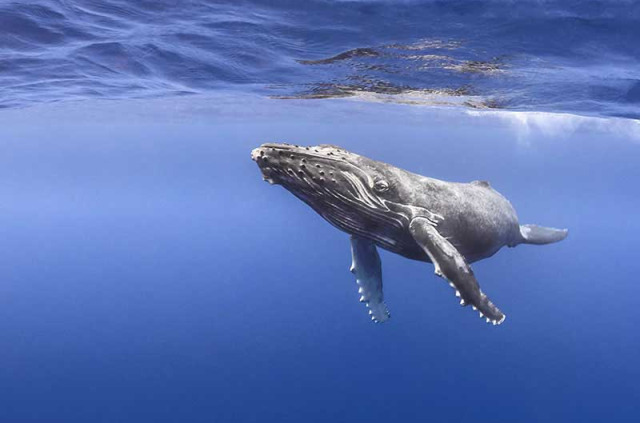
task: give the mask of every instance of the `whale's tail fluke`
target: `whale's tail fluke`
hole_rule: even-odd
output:
[[[537,226],[538,225],[520,225],[520,232],[522,239],[521,243],[528,244],[533,244],[540,245],[558,242],[566,238],[568,234],[568,230]]]

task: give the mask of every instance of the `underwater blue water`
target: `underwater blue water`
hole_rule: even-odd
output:
[[[640,402],[638,245],[640,200],[639,11],[637,2],[381,1],[56,1],[0,2],[0,422],[425,422],[636,422]],[[381,250],[385,297],[393,318],[383,324],[373,324],[359,300],[352,274],[349,239],[284,189],[265,183],[249,151],[272,140],[307,145],[330,143],[420,174],[450,181],[487,180],[513,203],[522,222],[569,228],[569,237],[556,245],[509,248],[472,266],[483,289],[508,317],[500,327],[489,326],[468,308],[462,308],[430,264],[412,261]]]
[[[388,104],[374,104],[339,100],[283,102],[233,94],[228,101],[181,99],[92,102],[6,111],[0,114],[0,234],[0,409],[6,422],[200,422],[453,421],[498,422],[636,421],[640,392],[638,276],[640,266],[637,259],[640,139],[612,120],[568,125],[569,115],[550,125],[512,122],[498,116]],[[433,274],[433,266],[382,252],[385,296],[393,317],[386,324],[373,324],[360,303],[351,272],[349,239],[284,189],[266,184],[248,153],[267,139],[310,144],[329,142],[425,175],[455,181],[487,179],[515,205],[521,221],[570,228],[567,240],[550,246],[520,246],[473,265],[484,291],[508,315],[501,327],[488,325],[469,309],[460,307],[447,284]]]

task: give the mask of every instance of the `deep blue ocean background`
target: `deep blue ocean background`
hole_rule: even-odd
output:
[[[222,1],[0,1],[0,422],[218,422],[637,422],[640,411],[639,262],[637,258],[640,199],[640,4],[632,1]],[[569,228],[569,238],[555,245],[510,248],[472,266],[482,288],[508,316],[500,327],[490,326],[459,304],[431,266],[382,251],[385,298],[393,317],[384,324],[372,324],[358,296],[351,272],[349,239],[284,189],[264,183],[249,151],[273,140],[308,145],[331,143],[427,176],[454,181],[487,180],[513,203],[522,222]]]

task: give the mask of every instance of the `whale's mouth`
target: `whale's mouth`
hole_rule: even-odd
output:
[[[400,216],[390,210],[385,201],[378,197],[373,190],[374,181],[358,163],[360,156],[332,145],[323,145],[308,147],[287,144],[269,143],[252,150],[251,157],[259,166],[263,175],[263,179],[272,184],[281,185],[312,208],[332,224],[349,233],[365,236],[386,245],[395,243],[382,228],[401,227],[403,222]]]

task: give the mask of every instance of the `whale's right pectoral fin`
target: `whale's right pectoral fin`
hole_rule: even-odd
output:
[[[387,321],[390,316],[389,312],[383,300],[382,282],[381,261],[375,245],[372,241],[352,235],[351,240],[352,259],[351,272],[355,275],[361,302],[365,303],[369,310],[369,314],[375,323]]]
[[[419,217],[412,220],[410,227],[410,231],[414,239],[430,258],[434,265],[436,274],[447,279],[456,290],[456,296],[461,297],[460,304],[464,306],[470,304],[479,311],[481,317],[486,317],[487,321],[495,325],[504,322],[505,316],[488,298],[481,290],[470,266],[460,252],[445,238],[440,234],[429,220]]]

